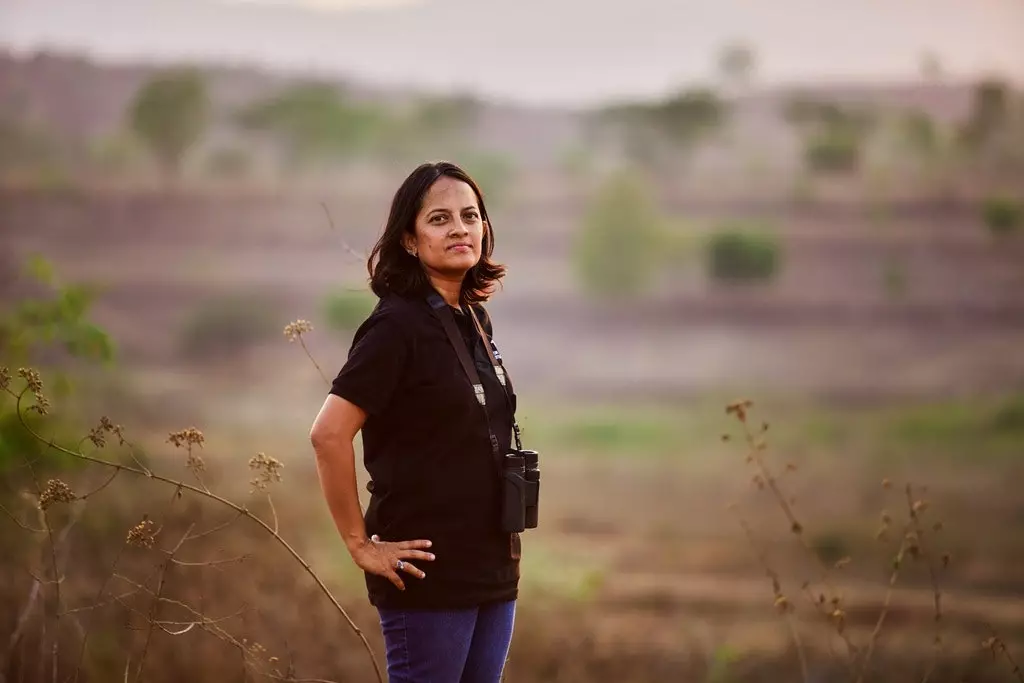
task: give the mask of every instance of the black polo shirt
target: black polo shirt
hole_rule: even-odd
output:
[[[493,456],[483,411],[443,327],[424,297],[387,296],[382,299],[355,333],[347,361],[334,380],[331,392],[361,407],[368,415],[362,430],[364,463],[373,483],[365,518],[367,533],[388,541],[430,539],[436,560],[413,562],[427,574],[424,580],[402,573],[406,591],[400,591],[384,577],[366,573],[370,603],[382,607],[431,608],[459,608],[517,597],[520,563],[512,557],[509,534],[500,530],[499,466]],[[469,313],[452,309],[464,342],[471,351],[486,393],[487,413],[503,454],[510,449],[515,396],[511,381],[507,382],[511,411]],[[490,320],[482,306],[475,307],[489,339],[493,334]]]

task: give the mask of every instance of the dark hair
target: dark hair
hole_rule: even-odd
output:
[[[480,260],[466,273],[461,292],[462,304],[474,304],[487,301],[506,269],[503,265],[491,261],[494,244],[494,233],[485,207],[482,193],[477,185],[463,169],[450,162],[423,163],[411,172],[395,193],[384,231],[371,252],[367,262],[371,289],[380,298],[390,293],[404,296],[424,291],[431,286],[428,278],[418,259],[404,249],[402,239],[404,234],[414,234],[416,218],[422,208],[423,199],[433,184],[444,175],[467,183],[475,193],[482,219],[485,223]]]

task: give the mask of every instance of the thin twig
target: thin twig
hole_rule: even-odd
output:
[[[193,522],[179,541],[169,552],[168,556],[161,566],[155,599],[151,603],[150,613],[148,618],[150,626],[145,639],[136,675],[136,682],[141,681],[147,659],[147,655],[153,632],[152,626],[156,623],[156,615],[164,587],[166,583],[166,574],[174,555],[181,547],[194,527]],[[178,492],[175,491],[175,498]]]
[[[332,384],[320,366],[316,361],[306,346],[301,334],[298,336],[298,340],[307,356],[316,368],[324,381],[329,387]]]
[[[890,577],[882,607],[874,628],[870,636],[865,655],[861,661],[859,673],[857,679],[857,683],[862,683],[868,668],[890,607],[895,585],[899,576],[907,547],[907,535],[905,530],[899,549],[893,563],[893,570]],[[908,529],[910,524],[908,521]]]
[[[187,540],[188,542],[199,539],[218,532],[231,525],[240,518],[244,516],[244,513],[239,512],[239,513],[227,521],[208,530],[195,534],[190,535]]]
[[[101,491],[114,481],[120,472],[120,470],[114,470],[110,477],[105,482],[95,489],[85,494],[78,496],[78,499],[85,500]]]
[[[352,256],[361,261],[365,261],[366,257],[365,255],[360,253],[354,249],[342,238],[341,243],[343,248]],[[336,231],[336,227],[332,218],[329,210],[325,202],[321,202],[321,205],[326,215],[330,227],[332,231]]]
[[[765,447],[763,441],[758,442],[749,425],[746,413],[746,407],[742,406],[735,411],[743,429],[746,442],[750,450],[748,459],[755,463],[761,474],[762,479],[768,486],[790,524],[790,530],[797,538],[804,551],[815,559],[820,571],[820,581],[830,593],[830,598],[835,607],[838,608],[838,592],[829,578],[829,569],[825,567],[820,557],[809,545],[803,532],[804,528],[777,483],[776,478],[761,454]],[[848,658],[851,666],[856,659],[859,649],[840,626],[841,622],[836,622],[824,605],[814,598],[808,589],[812,604],[820,615],[832,624],[836,632],[846,645]],[[762,435],[767,429],[767,423],[762,429]]]
[[[220,560],[197,561],[193,562],[179,560],[175,558],[171,558],[172,563],[179,566],[194,567],[214,566],[239,562],[243,562],[250,558],[251,556],[247,554],[239,556]]]
[[[927,564],[933,594],[935,630],[932,661],[921,683],[927,683],[937,667],[939,658],[942,648],[942,621],[943,617],[942,604],[942,593],[940,589],[937,570],[932,556],[924,542],[925,531],[920,519],[920,512],[924,510],[913,497],[912,485],[908,483],[905,489],[909,517],[913,526],[916,537],[918,552]]]
[[[275,506],[273,505],[272,497],[268,491],[267,496],[268,503],[273,517],[273,530],[276,535],[279,529],[279,521]]]
[[[45,533],[46,529],[38,529],[27,525],[20,520],[4,506],[0,503],[0,510],[21,528],[32,533]]]
[[[810,679],[804,649],[792,616],[792,605],[785,596],[782,590],[781,581],[778,574],[769,564],[766,553],[757,542],[752,530],[747,522],[737,514],[740,523],[750,544],[762,565],[766,573],[772,582],[776,608],[783,613],[795,645],[804,683],[809,683]]]

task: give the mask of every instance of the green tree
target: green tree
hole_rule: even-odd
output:
[[[181,167],[187,152],[200,141],[208,125],[210,114],[210,107],[205,78],[198,69],[184,68],[160,72],[140,88],[130,106],[129,115],[131,128],[148,147],[165,172],[171,176],[180,175]]]
[[[728,106],[713,89],[693,88],[654,103],[628,103],[611,106],[597,112],[597,119],[604,128],[616,131],[620,137],[627,158],[647,168],[662,170],[678,167],[681,159],[687,157],[714,132],[721,128],[728,114]]]
[[[776,274],[780,265],[780,247],[773,233],[760,225],[747,225],[739,223],[729,223],[711,236],[707,244],[707,264],[708,274],[715,280],[723,282],[743,283],[762,282],[772,279]]]
[[[574,245],[574,258],[577,275],[589,293],[612,298],[627,298],[642,292],[655,272],[661,250],[662,221],[648,188],[639,176],[620,171],[607,180],[586,213]]]
[[[307,167],[319,164],[343,161],[372,150],[389,130],[389,120],[385,113],[377,106],[351,101],[338,87],[331,84],[304,83],[289,88],[270,98],[245,107],[238,113],[237,120],[244,129],[272,136],[282,146],[287,164],[293,168]]]
[[[791,124],[803,140],[803,159],[805,168],[813,174],[846,174],[858,171],[861,167],[864,148],[876,125],[876,119],[870,112],[833,102],[797,97],[786,103],[783,114],[785,119]]]
[[[60,281],[52,265],[40,256],[28,260],[22,274],[29,282],[19,283],[32,292],[29,296],[8,302],[0,312],[0,366],[12,369],[29,366],[45,369],[52,379],[53,391],[59,396],[65,396],[73,390],[71,370],[73,361],[108,364],[114,360],[114,345],[106,332],[91,321],[89,316],[95,293],[90,287],[82,284],[67,284]],[[13,399],[0,393],[0,468],[13,460],[42,455],[46,448],[25,431],[15,410]],[[67,418],[55,420],[56,430],[53,437],[58,443],[64,441]],[[31,424],[37,424],[46,408],[41,406],[41,413],[30,413],[27,418]],[[13,285],[23,277],[14,277]]]

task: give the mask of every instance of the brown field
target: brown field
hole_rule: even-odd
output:
[[[857,202],[675,199],[666,206],[685,245],[726,217],[768,217],[784,241],[782,276],[770,288],[713,288],[704,275],[697,247],[680,248],[679,262],[654,295],[626,306],[589,301],[575,283],[567,260],[581,204],[523,194],[495,211],[499,259],[511,266],[507,284],[492,304],[497,338],[517,385],[527,441],[543,453],[542,526],[525,537],[523,599],[508,681],[800,681],[797,652],[757,552],[762,549],[797,611],[793,622],[808,661],[808,681],[840,680],[845,650],[834,619],[819,616],[800,586],[822,591],[817,557],[842,601],[844,635],[865,645],[882,612],[887,616],[868,681],[920,681],[934,660],[935,587],[927,565],[940,566],[942,652],[931,681],[1013,681],[1012,667],[980,647],[994,627],[1020,661],[1024,656],[1024,403],[1024,240],[996,244],[979,223],[973,200],[941,206],[920,199],[894,203],[883,221]],[[113,334],[122,356],[116,371],[89,374],[96,393],[80,408],[89,425],[105,413],[137,433],[167,476],[186,477],[181,455],[164,442],[166,432],[194,424],[207,434],[203,455],[220,490],[247,501],[245,462],[258,450],[283,460],[286,475],[273,494],[283,536],[292,540],[362,628],[383,661],[376,623],[320,498],[305,432],[323,398],[324,382],[297,345],[286,342],[279,329],[298,317],[314,322],[308,348],[330,378],[346,357],[347,335],[328,330],[321,308],[327,290],[362,287],[366,268],[342,244],[361,252],[370,246],[386,209],[386,195],[372,191],[326,197],[337,229],[331,231],[316,196],[8,191],[0,191],[0,244],[16,256],[37,252],[52,260],[62,278],[100,283],[95,319]],[[298,679],[372,680],[372,670],[344,622],[295,563],[241,523],[215,541],[196,543],[189,557],[252,556],[237,567],[176,568],[167,592],[223,618],[223,629],[258,640],[280,659],[293,652]],[[66,591],[86,603],[119,551],[114,541],[144,513],[167,520],[161,539],[170,544],[198,514],[204,528],[226,517],[188,499],[174,503],[154,483],[118,481],[106,529],[87,528]],[[242,294],[272,322],[275,330],[233,354],[200,356],[183,352],[182,331],[205,303]],[[148,680],[245,680],[238,653],[209,633],[155,634]],[[738,423],[723,407],[741,395],[755,399],[750,423],[770,422],[765,457],[802,525],[805,553],[776,497],[756,485]],[[103,611],[88,680],[120,679],[128,652],[139,653],[143,633],[122,629],[124,613]],[[909,506],[902,487],[913,484],[912,501],[927,499],[920,558],[903,563],[893,593],[886,592]],[[6,564],[0,646],[32,579]],[[909,286],[899,298],[886,294],[882,270],[887,258],[900,261]],[[32,652],[15,654],[8,680],[36,680]],[[129,560],[141,577],[158,560],[138,550]],[[20,550],[19,529],[3,518],[4,539]],[[888,538],[875,539],[885,509],[894,519]],[[752,526],[757,544],[747,542],[740,520]]]

